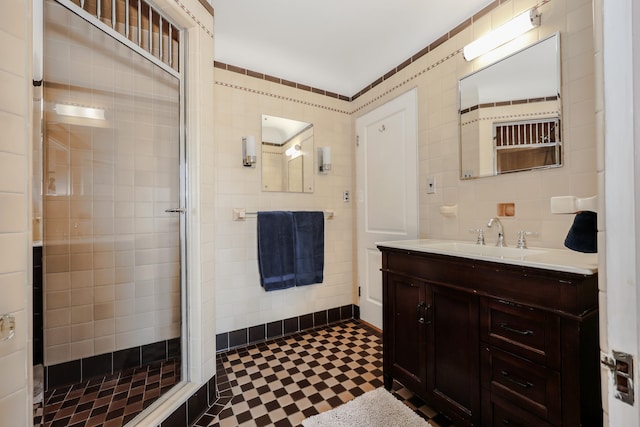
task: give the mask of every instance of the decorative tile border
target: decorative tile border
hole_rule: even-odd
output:
[[[264,91],[249,88],[237,85],[219,81],[215,81],[214,84],[221,86],[240,90],[261,95],[275,98],[295,103],[319,108],[344,114],[350,114],[350,112],[346,110],[342,110],[337,108],[330,107],[320,104],[306,101],[290,97],[280,95],[276,95],[272,93]]]
[[[493,2],[415,54],[374,81],[352,96],[341,95],[260,73],[220,62],[214,62],[214,67],[277,83],[350,102],[355,100],[390,78],[408,66],[432,51],[464,30],[497,7],[513,0],[494,0]],[[267,92],[254,90],[235,85],[226,84],[216,81],[215,83],[221,85],[251,92],[267,96],[274,96],[278,98],[352,115],[408,84],[416,78],[449,60],[462,52],[462,47],[411,76],[352,111],[348,112],[290,98],[273,95]],[[552,0],[541,0],[535,7],[541,7]]]
[[[203,24],[192,11],[188,9],[186,5],[179,0],[174,0],[176,4],[180,6],[180,7],[193,21],[197,23],[199,27],[207,33],[213,40],[214,37],[213,32]],[[207,0],[199,0],[200,4],[210,13],[212,18],[214,15],[214,10],[212,6],[208,4]],[[213,24],[213,19],[212,19],[211,23]]]
[[[516,100],[478,104],[464,109],[460,111],[460,114],[465,114],[469,112],[477,110],[486,108],[501,107],[505,106],[535,103],[551,101],[556,101],[561,97],[558,95],[556,96],[545,97],[539,98],[535,98]]]
[[[512,0],[496,0],[483,9],[454,28],[415,54],[374,81],[352,96],[339,95],[331,92],[267,75],[220,62],[214,61],[214,67],[223,69],[261,79],[320,94],[350,102],[356,99],[399,72],[428,53],[432,51],[468,27],[472,25],[474,21],[485,15],[500,5]],[[551,0],[545,0],[543,4]],[[452,57],[450,54],[446,59]]]
[[[214,16],[214,10],[212,5],[206,0],[199,0],[200,4],[212,15],[210,16]]]
[[[360,315],[358,306],[353,304],[329,309],[281,320],[228,332],[222,333],[216,335],[216,351],[219,353],[227,350],[252,344],[275,338],[284,336],[348,319],[359,319]]]
[[[351,101],[351,98],[331,92],[320,89],[299,83],[294,82],[254,71],[228,64],[223,63],[218,61],[214,61],[214,67],[245,75],[267,81],[280,84],[298,89],[315,93],[344,101]]]
[[[71,361],[45,367],[45,390],[65,385],[78,383],[98,376],[109,375],[122,370],[143,366],[155,362],[164,361],[181,357],[181,350],[180,337],[149,344]]]
[[[395,85],[384,92],[373,98],[368,101],[351,112],[350,114],[354,114],[359,111],[365,108],[379,100],[394,92],[419,77],[425,73],[434,69],[438,66],[462,52],[462,48],[450,53],[450,54],[411,76]]]
[[[478,118],[473,119],[466,121],[460,123],[461,126],[465,126],[469,124],[484,121],[489,121],[494,122],[498,120],[502,120],[525,119],[535,117],[541,117],[543,118],[555,115],[559,116],[559,110],[553,110],[551,111],[545,111],[533,113],[527,113],[504,115],[494,116],[490,116]]]
[[[43,364],[44,338],[44,331],[43,320],[44,316],[43,295],[43,267],[42,258],[43,250],[42,246],[34,246],[32,255],[33,263],[32,265],[33,269],[32,278],[33,276],[32,296],[33,300],[33,346],[33,365]]]

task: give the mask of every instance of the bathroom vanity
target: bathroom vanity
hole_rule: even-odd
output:
[[[598,332],[597,257],[564,250],[500,248],[446,241],[416,240],[377,243],[382,255],[383,293],[383,350],[385,387],[389,390],[395,378],[453,421],[456,426],[602,426]]]

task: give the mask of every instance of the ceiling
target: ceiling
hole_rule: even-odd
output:
[[[283,118],[273,116],[263,115],[262,118],[262,142],[266,142],[279,145],[282,145],[301,132],[312,125],[309,123]]]
[[[214,39],[215,45],[214,58],[218,61],[347,96],[351,96],[492,2],[493,0],[302,0],[211,0],[215,13]]]

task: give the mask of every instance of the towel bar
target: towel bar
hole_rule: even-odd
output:
[[[247,211],[243,208],[233,208],[233,221],[241,221],[250,218],[257,217],[257,211]],[[330,220],[334,218],[334,210],[330,209],[324,209],[323,211],[325,219]]]

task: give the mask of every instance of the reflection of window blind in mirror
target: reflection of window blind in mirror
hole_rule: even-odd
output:
[[[557,117],[548,119],[542,119],[500,123],[494,123],[494,139],[496,154],[496,173],[502,173],[544,167],[556,166],[560,164],[561,148],[560,121]]]
[[[548,155],[542,157],[541,161],[548,161],[551,154],[556,157],[552,165],[525,162],[531,167],[522,166],[524,156],[516,155],[512,150],[508,154],[502,153],[500,162],[502,166],[506,158],[517,158],[516,164],[508,167],[498,167],[498,152],[493,138],[494,124],[498,122],[522,122],[540,119],[548,120],[561,119],[560,37],[558,33],[548,37],[460,79],[459,84],[460,166],[460,179],[468,179],[495,175],[504,172],[510,172],[536,168],[561,167],[562,161],[559,148],[546,150],[538,147],[531,152],[538,153],[548,150]]]

